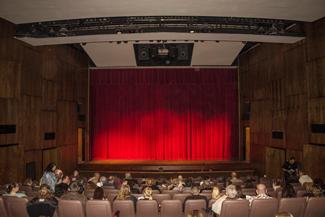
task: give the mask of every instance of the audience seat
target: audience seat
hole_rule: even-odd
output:
[[[153,200],[141,200],[137,202],[137,209],[136,216],[139,217],[158,217],[158,205],[157,201]]]
[[[312,197],[308,199],[307,205],[305,211],[304,217],[324,217],[325,215],[325,197]]]
[[[278,211],[281,212],[287,212],[291,213],[294,217],[304,217],[304,213],[306,205],[306,199],[302,197],[300,198],[281,198],[279,203],[279,207]]]
[[[85,217],[85,215],[82,203],[80,201],[76,200],[64,200],[60,199],[59,202],[58,208],[58,212],[60,217]]]
[[[250,213],[249,217],[274,217],[278,210],[278,200],[274,198],[270,198],[272,199],[255,199],[252,201]]]
[[[242,192],[244,195],[255,196],[256,194],[256,189],[254,188],[244,188],[243,187]]]
[[[133,201],[129,200],[115,200],[113,203],[113,212],[120,211],[120,213],[119,217],[135,217],[135,210],[134,206]]]
[[[182,205],[181,201],[177,200],[163,200],[161,204],[161,208],[160,217],[181,217],[183,216],[182,211]]]
[[[212,193],[206,193],[208,192],[204,193],[200,193],[200,195],[207,197],[207,198],[209,201],[212,197]]]
[[[185,198],[189,196],[191,196],[191,194],[187,193],[181,193],[183,194],[176,193],[178,194],[174,194],[173,197],[174,200],[180,200],[182,204],[183,203],[184,203]]]
[[[304,194],[308,193],[304,190],[298,190],[297,193],[297,195],[295,196],[300,197],[304,197]]]
[[[25,198],[21,198],[8,196],[3,198],[5,206],[7,209],[7,215],[10,217],[29,217],[26,207],[28,200]]]
[[[90,200],[86,202],[86,216],[89,217],[111,217],[112,215],[111,205],[109,201],[101,200]]]
[[[159,205],[160,204],[162,203],[162,201],[166,200],[170,200],[171,198],[170,194],[153,194],[153,199],[157,201]]]
[[[249,213],[249,201],[247,200],[225,200],[222,204],[221,212],[219,217],[248,217]],[[261,215],[260,217],[262,217]]]
[[[8,217],[8,216],[4,202],[2,197],[0,197],[0,216],[3,217]]]
[[[201,200],[202,199],[198,200],[187,200],[185,204],[184,216],[185,215],[187,217],[189,213],[190,214],[193,210],[200,210],[200,211],[204,210],[204,215],[205,213],[206,205],[207,205],[205,200]]]
[[[152,190],[152,194],[160,194],[160,191],[158,190]]]
[[[107,199],[111,202],[113,202],[114,198],[118,195],[116,194],[111,193],[107,195]]]
[[[163,190],[162,193],[165,194],[170,194],[173,199],[174,194],[179,193],[177,191],[171,190]]]

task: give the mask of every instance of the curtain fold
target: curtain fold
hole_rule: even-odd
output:
[[[155,69],[147,68],[145,69],[96,69],[90,71],[90,109],[92,156],[92,160],[111,159],[140,160],[229,160],[238,158],[238,116],[237,69]]]

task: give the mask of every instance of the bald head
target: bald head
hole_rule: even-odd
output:
[[[264,184],[258,184],[256,187],[256,191],[257,195],[266,194],[267,194],[267,192],[266,185]]]

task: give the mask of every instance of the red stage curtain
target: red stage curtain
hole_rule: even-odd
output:
[[[93,160],[108,159],[143,160],[223,160],[238,159],[238,149],[237,69],[155,69],[147,68],[145,69],[98,69],[90,71],[91,136]]]

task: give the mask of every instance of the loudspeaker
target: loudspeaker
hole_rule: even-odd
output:
[[[44,140],[55,140],[55,135],[57,135],[53,132],[46,132],[44,135]]]
[[[149,45],[140,45],[138,48],[138,60],[145,61],[150,60],[150,52]]]
[[[325,124],[311,124],[311,132],[314,133],[325,133]]]
[[[284,133],[281,131],[272,131],[272,139],[283,139]]]
[[[189,52],[188,47],[186,44],[181,44],[177,45],[177,60],[188,60],[189,56]]]
[[[16,125],[0,125],[0,134],[15,134],[16,132]]]

